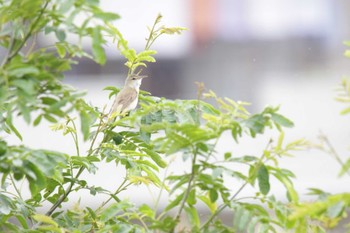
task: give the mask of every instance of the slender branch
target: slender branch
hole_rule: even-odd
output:
[[[37,38],[37,34],[34,34],[31,45],[26,54],[26,56],[27,56],[33,52],[31,51],[33,51],[36,44]]]
[[[21,192],[20,191],[15,183],[15,182],[10,172],[9,176],[12,184],[19,198],[20,197],[23,201],[22,195],[21,197]]]
[[[2,65],[2,66],[6,64],[11,61],[13,57],[17,55],[17,54],[23,47],[26,43],[29,38],[31,37],[34,30],[40,21],[50,1],[46,1],[38,16],[31,26],[29,30],[22,40],[20,45],[11,53],[12,52],[9,52]]]
[[[129,180],[125,178],[124,180],[114,193],[105,201],[97,208],[96,212],[100,210],[108,203],[113,199],[115,199],[112,197],[118,194],[122,191],[124,190],[131,185],[133,184],[131,183],[126,184],[126,182]],[[119,199],[118,197],[118,201],[120,201]]]
[[[343,170],[344,168],[345,170],[345,164],[342,160],[332,144],[331,143],[326,135],[322,134],[321,136],[320,134],[320,139],[324,142],[329,149],[329,155],[330,153],[341,166]],[[350,170],[347,169],[346,172],[350,177]]]
[[[192,162],[192,166],[191,173],[186,190],[183,198],[181,203],[177,214],[175,218],[175,221],[179,221],[181,214],[184,208],[186,202],[191,190],[192,190],[193,182],[194,179],[196,174],[195,168],[197,156],[197,150],[194,150],[194,152]],[[171,232],[174,232],[176,226],[175,225]]]
[[[148,50],[149,49],[157,37],[153,39],[153,42],[151,42],[152,40],[153,35],[155,28],[155,27],[159,21],[158,19],[160,19],[158,18],[162,16],[158,15],[156,20],[151,29],[150,32],[149,36],[146,41],[147,41],[145,46],[145,50]]]
[[[158,37],[159,37],[163,34],[159,34],[157,35],[153,38],[148,46],[147,48],[146,46],[146,50],[147,50],[152,46],[156,39],[158,39]]]
[[[217,217],[228,205],[227,203],[223,203],[216,211],[213,215],[210,216],[210,217],[203,225],[200,229],[201,232],[204,228],[205,228],[211,223],[213,219]],[[230,202],[235,199],[238,195],[245,187],[249,182],[247,180],[246,182],[242,184],[242,185],[230,199]]]
[[[71,137],[72,135],[75,144],[77,156],[80,156],[79,142],[78,139],[77,128],[75,123],[74,120],[70,120],[70,123],[71,121],[73,126],[74,132],[71,132]]]
[[[162,185],[158,195],[155,202],[154,209],[156,210],[158,209],[158,205],[159,205],[162,194],[165,189],[165,184],[164,184],[166,179],[169,168],[169,166],[170,168],[169,163],[165,170],[164,175],[162,182],[163,185]]]
[[[90,145],[88,152],[89,155],[91,155],[93,150],[93,147],[96,141],[98,135],[102,130],[101,128],[103,124],[103,115],[105,114],[102,114],[100,120],[99,124],[97,128],[96,133],[93,138]]]
[[[85,169],[85,167],[80,167],[80,168],[75,176],[71,181],[69,185],[66,189],[65,191],[58,199],[50,209],[46,213],[47,216],[51,216],[55,210],[59,207],[66,198],[72,191],[72,189],[78,179],[82,173]],[[92,149],[96,141],[97,135],[100,133],[102,124],[102,118],[101,118],[95,135],[91,143],[87,156],[91,156],[93,151],[93,149]],[[105,141],[103,140],[102,140],[101,144]]]
[[[239,194],[250,182],[250,176],[241,186],[233,195],[229,200],[229,201],[222,204],[221,205],[211,217],[204,223],[200,229],[200,231],[204,230],[213,220],[215,218],[233,201],[234,201]],[[260,166],[259,164],[261,164],[265,157],[265,153],[262,153],[261,157],[260,157],[259,161],[258,161],[255,163],[259,165],[254,169],[258,170]],[[265,148],[264,151],[266,151],[272,143],[272,139],[270,139]]]
[[[10,42],[9,49],[8,47],[7,53],[5,57],[2,62],[1,67],[2,67],[6,64],[7,60],[8,56],[9,57],[12,50],[14,46],[15,40],[15,34],[13,30],[12,36]]]

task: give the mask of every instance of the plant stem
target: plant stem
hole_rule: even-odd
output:
[[[23,201],[22,195],[21,197],[21,192],[20,191],[15,183],[15,182],[11,174],[9,174],[10,179],[13,186],[19,198],[20,197]]]
[[[212,221],[215,218],[228,206],[228,203],[223,203],[216,211],[216,212],[212,215],[210,217],[203,225],[200,229],[200,231],[204,230]],[[229,202],[233,201],[237,196],[245,187],[249,182],[247,180],[236,192],[232,197],[231,197]]]
[[[169,164],[168,165],[165,170],[164,175],[164,177],[162,183],[163,185],[162,185],[156,200],[155,202],[154,209],[156,210],[158,209],[158,205],[159,205],[162,194],[164,189],[165,189],[165,185],[164,184],[166,179],[169,167],[170,167]]]
[[[78,139],[77,128],[75,123],[73,119],[72,121],[70,118],[70,123],[71,121],[73,126],[74,132],[71,132],[71,135],[74,141],[74,142],[76,149],[77,156],[80,156],[80,152]]]
[[[344,163],[337,152],[334,147],[329,140],[328,137],[322,134],[321,136],[320,134],[320,139],[324,142],[329,149],[329,155],[330,153],[341,166],[343,170],[344,168],[345,170],[345,165]],[[346,172],[350,177],[350,170],[348,169],[347,168]]]
[[[175,218],[175,221],[179,221],[180,219],[181,214],[184,208],[186,202],[191,190],[192,190],[193,182],[194,179],[196,174],[195,168],[197,156],[197,152],[198,151],[194,150],[193,158],[192,160],[192,164],[191,175],[188,182],[187,188],[182,201],[179,208],[178,212]],[[174,232],[174,230],[173,228],[171,232]],[[175,229],[175,226],[174,227]]]
[[[76,181],[80,176],[85,169],[85,167],[80,167],[80,168],[77,173],[71,181],[69,185],[66,189],[65,191],[58,199],[50,209],[46,213],[47,216],[51,216],[55,210],[59,207],[66,198],[72,191],[73,186],[74,186]],[[93,151],[93,149],[92,149],[96,141],[97,137],[98,134],[100,133],[102,124],[102,118],[101,116],[100,120],[96,133],[93,139],[92,139],[90,147],[87,156],[91,156]],[[103,140],[102,140],[101,144],[105,141]]]
[[[44,5],[36,19],[31,26],[29,30],[22,40],[21,39],[21,44],[13,51],[11,52],[14,46],[14,44],[13,42],[11,47],[10,45],[10,49],[7,56],[6,57],[3,62],[2,65],[3,66],[12,60],[12,58],[18,54],[18,53],[23,47],[26,43],[29,38],[31,37],[36,26],[37,26],[41,19],[50,1],[46,1]]]
[[[215,218],[226,208],[229,204],[230,203],[235,200],[239,193],[250,183],[250,178],[252,177],[248,177],[247,179],[229,200],[229,201],[226,202],[222,204],[221,205],[211,217],[204,223],[200,229],[200,231],[203,231],[213,220]],[[260,167],[265,157],[265,153],[262,153],[261,157],[260,157],[259,161],[256,162],[257,166],[256,165],[255,170],[258,170]],[[270,139],[265,148],[264,151],[265,152],[269,147],[272,143],[272,139]],[[253,174],[255,173],[254,171]]]
[[[123,190],[124,190],[129,186],[133,184],[131,183],[126,184],[126,182],[129,180],[125,178],[123,182],[121,184],[113,194],[114,195],[110,195],[110,197],[105,201],[97,208],[96,212],[101,209],[109,202],[113,199],[114,199],[113,196],[117,195],[119,193]],[[118,197],[118,201],[120,201],[119,199]]]
[[[148,37],[146,41],[147,41],[145,46],[145,50],[148,50],[151,46],[157,37],[152,40],[153,35],[155,28],[155,27],[159,21],[161,17],[162,16],[158,15],[150,31],[149,37]]]

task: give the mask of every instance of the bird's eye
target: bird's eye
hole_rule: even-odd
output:
[[[136,80],[135,76],[134,78],[133,76],[132,80]]]

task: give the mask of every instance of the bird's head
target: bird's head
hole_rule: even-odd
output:
[[[132,74],[129,76],[128,76],[125,82],[125,85],[128,86],[135,88],[139,88],[141,84],[142,79],[147,77],[146,75]]]

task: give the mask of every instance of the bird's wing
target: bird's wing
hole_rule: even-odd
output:
[[[128,111],[127,107],[136,99],[138,94],[136,90],[132,88],[126,87],[125,87],[118,93],[112,107],[111,112],[111,113],[118,112],[116,113],[121,113],[125,111]]]

